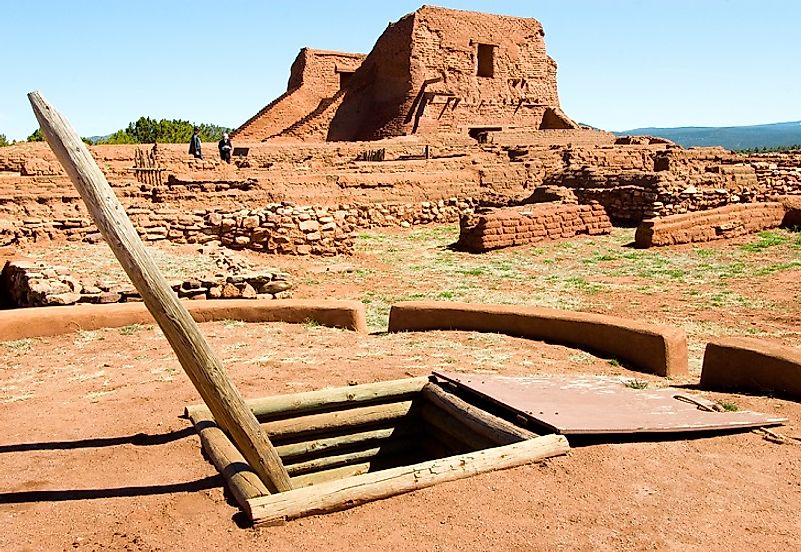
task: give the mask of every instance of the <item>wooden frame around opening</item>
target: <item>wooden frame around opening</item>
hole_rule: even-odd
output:
[[[541,437],[467,403],[429,382],[429,378],[411,378],[245,401],[273,440],[292,436],[294,443],[275,446],[291,477],[294,490],[271,494],[226,435],[217,425],[207,408],[201,405],[187,407],[186,413],[196,427],[205,453],[223,476],[233,496],[254,524],[275,524],[307,515],[334,511],[440,483],[494,470],[518,466],[569,452],[569,445],[563,436],[552,435]],[[436,459],[372,471],[377,454],[393,438],[400,444],[417,441],[413,435],[405,441],[403,427],[385,425],[399,421],[411,411],[415,400],[422,401],[420,416],[437,436]]]

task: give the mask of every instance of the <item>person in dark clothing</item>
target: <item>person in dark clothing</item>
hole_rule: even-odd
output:
[[[197,126],[194,129],[193,135],[190,141],[189,150],[189,154],[193,155],[196,159],[203,159],[201,147],[201,140],[199,134],[200,130]]]
[[[223,133],[222,139],[219,141],[218,146],[219,151],[221,160],[222,160],[230,164],[231,160],[232,149],[232,144],[228,134],[227,133]]]

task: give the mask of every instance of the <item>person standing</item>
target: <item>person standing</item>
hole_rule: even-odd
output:
[[[222,139],[218,142],[218,147],[220,155],[220,159],[230,164],[231,162],[232,148],[232,144],[228,134],[223,132]]]
[[[202,147],[201,140],[199,135],[200,131],[199,127],[194,127],[194,131],[192,137],[190,141],[189,150],[189,154],[193,155],[196,159],[203,159],[202,152]]]

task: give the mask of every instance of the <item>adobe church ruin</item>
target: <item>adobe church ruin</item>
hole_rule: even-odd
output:
[[[368,56],[303,48],[292,66],[288,90],[236,130],[234,145],[248,151],[229,165],[211,156],[203,161],[187,155],[186,144],[159,144],[156,159],[164,183],[137,180],[137,149],[148,146],[106,145],[89,148],[145,241],[219,245],[277,254],[334,255],[351,253],[357,229],[464,221],[473,233],[462,240],[478,249],[525,243],[530,239],[607,231],[610,223],[635,225],[644,220],[738,205],[705,221],[705,236],[732,236],[757,224],[778,224],[779,215],[750,216],[749,204],[801,193],[801,154],[776,153],[745,156],[717,148],[684,149],[662,140],[643,137],[617,138],[610,133],[578,126],[561,111],[557,91],[555,62],[546,54],[542,26],[534,19],[492,15],[424,6],[387,27]],[[46,144],[24,143],[0,148],[0,246],[51,239],[95,242],[101,239],[70,182]],[[697,225],[699,217],[688,217],[683,223],[654,225],[652,243],[673,243],[690,235],[682,225]],[[554,208],[552,203],[587,205],[590,209]],[[497,214],[476,210],[499,207],[519,210]]]
[[[348,141],[373,140],[403,135],[448,132],[476,135],[485,129],[520,127],[539,129],[578,129],[578,125],[562,112],[558,99],[555,61],[546,54],[543,28],[537,20],[424,6],[387,27],[368,56],[303,49],[293,63],[287,91],[235,131],[234,137],[246,140],[264,140],[277,137],[289,137],[313,141]]]

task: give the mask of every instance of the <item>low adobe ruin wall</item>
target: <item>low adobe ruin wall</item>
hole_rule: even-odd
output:
[[[742,156],[717,148],[683,149],[662,144],[614,145],[538,144],[534,136],[516,145],[479,144],[468,138],[430,136],[380,142],[301,144],[245,144],[251,151],[231,165],[220,162],[211,152],[203,162],[189,157],[184,144],[158,145],[158,160],[165,171],[162,185],[138,183],[131,171],[136,151],[150,146],[94,146],[89,149],[147,241],[169,240],[179,243],[201,243],[217,240],[231,246],[278,253],[333,255],[349,251],[349,236],[356,227],[401,226],[454,221],[477,206],[502,206],[561,198],[583,204],[601,202],[612,221],[629,224],[649,218],[703,210],[801,192],[801,154]],[[46,239],[99,240],[79,197],[46,144],[32,143],[0,148],[0,245]],[[357,161],[364,153],[379,148],[387,160],[380,162]],[[552,198],[535,193],[546,188],[563,191]],[[306,216],[311,216],[324,230],[314,231]],[[328,216],[335,216],[337,227],[331,230]]]
[[[785,216],[785,208],[780,202],[736,204],[710,210],[645,220],[637,228],[635,238],[636,246],[643,248],[709,241],[734,237],[780,226]]]
[[[615,358],[632,364],[633,369],[662,376],[680,376],[688,374],[688,354],[686,333],[679,328],[596,314],[564,311],[516,305],[477,305],[443,302],[403,302],[391,306],[389,325],[389,332],[440,330],[452,330],[490,332],[559,343],[610,355]]]
[[[703,389],[720,390],[734,390],[748,392],[757,392],[782,393],[801,399],[801,350],[766,342],[751,338],[723,338],[708,343],[704,355],[700,384]]]
[[[310,321],[326,326],[348,329],[363,332],[367,331],[364,305],[357,301],[282,300],[270,301],[231,300],[214,302],[190,301],[183,303],[195,320],[201,322],[228,320],[241,320],[247,322],[271,322],[304,323]],[[142,302],[106,305],[84,305],[72,307],[45,307],[34,309],[18,309],[0,312],[0,341],[59,335],[81,330],[85,331],[121,327],[133,324],[154,324],[154,319]]]
[[[457,247],[466,251],[481,252],[511,246],[523,245],[549,239],[567,238],[582,234],[597,235],[610,233],[612,225],[603,207],[598,204],[584,205],[553,203],[541,203],[521,207],[483,210],[476,213],[464,214],[460,219],[460,234]]]

